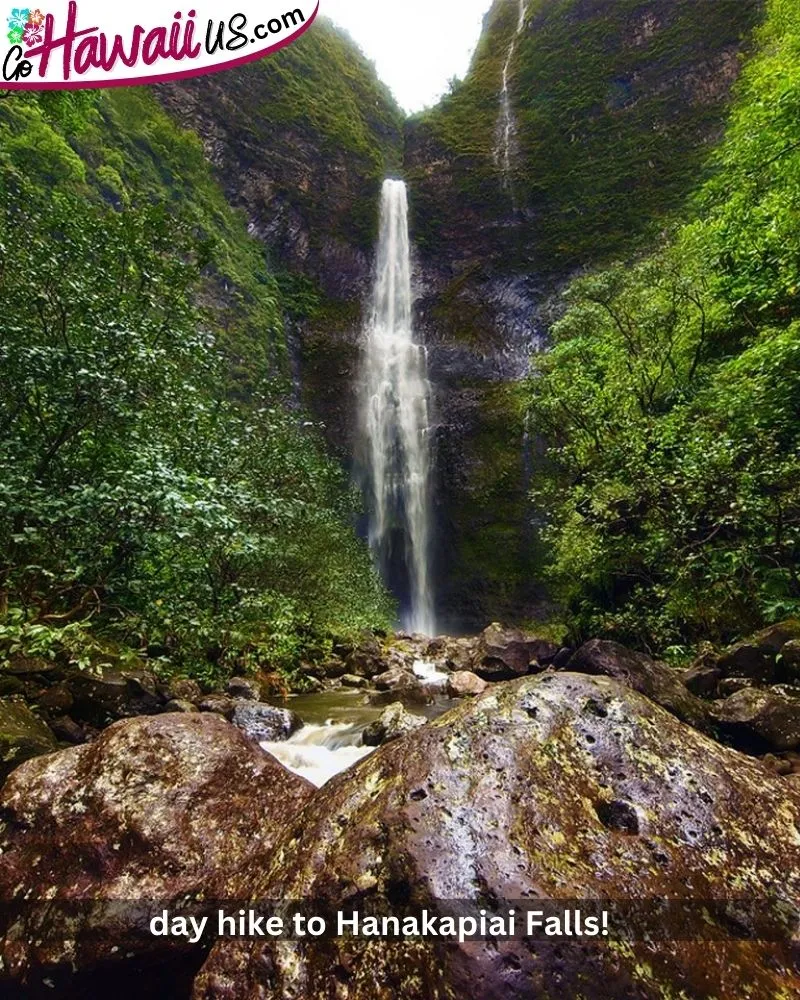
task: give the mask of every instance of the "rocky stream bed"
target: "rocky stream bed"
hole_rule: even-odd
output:
[[[790,998],[800,995],[796,931],[800,900],[800,622],[785,622],[725,651],[704,650],[686,673],[609,642],[591,641],[574,651],[496,624],[475,638],[372,637],[307,670],[313,693],[271,697],[257,678],[232,678],[225,692],[207,692],[187,678],[161,682],[145,668],[93,678],[38,661],[19,661],[3,679],[0,732],[6,779],[0,798],[0,893],[3,897],[0,994],[10,997],[304,998],[610,998]],[[497,912],[525,899],[685,902],[698,925],[606,939],[376,940],[355,937],[268,941],[157,938],[148,931],[148,917],[160,907],[210,913],[221,900],[241,905],[303,900],[323,914],[351,907],[442,913],[457,900]]]

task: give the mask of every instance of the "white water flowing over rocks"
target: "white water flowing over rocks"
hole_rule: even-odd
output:
[[[371,315],[366,333],[362,427],[370,511],[369,542],[377,565],[387,580],[393,547],[402,536],[403,558],[408,577],[409,607],[405,627],[414,632],[434,634],[432,588],[429,562],[431,522],[430,398],[425,347],[414,342],[412,322],[412,297],[407,192],[403,181],[387,179],[382,188],[379,244]]]
[[[373,747],[359,745],[363,726],[330,721],[322,725],[305,725],[285,742],[261,742],[261,746],[290,770],[303,777],[319,788],[333,777],[373,751]]]
[[[497,143],[494,150],[494,160],[502,172],[503,185],[509,192],[514,203],[513,181],[511,175],[511,159],[515,128],[515,122],[509,92],[509,75],[512,62],[516,51],[517,41],[524,28],[527,5],[525,0],[519,0],[519,13],[516,31],[511,41],[503,67],[500,97],[500,113],[497,130]]]

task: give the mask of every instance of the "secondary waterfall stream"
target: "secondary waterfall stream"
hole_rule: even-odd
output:
[[[375,562],[387,583],[397,592],[405,606],[404,625],[412,631],[433,635],[434,622],[430,558],[431,526],[430,391],[425,347],[415,342],[412,320],[412,293],[407,191],[404,181],[387,179],[382,186],[379,241],[372,304],[365,340],[361,426],[367,495],[369,503],[369,541]]]
[[[524,0],[518,0],[519,6],[517,27],[510,44],[503,67],[500,97],[500,113],[497,129],[497,141],[494,151],[494,160],[501,171],[504,189],[508,190],[516,210],[516,206],[511,169],[511,159],[515,128],[515,124],[509,89],[509,74],[517,46],[518,39],[524,29],[527,4]]]

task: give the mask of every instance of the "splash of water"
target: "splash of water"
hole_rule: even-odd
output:
[[[375,562],[387,581],[391,576],[391,567],[396,561],[396,547],[402,547],[402,558],[408,582],[409,608],[405,626],[415,632],[434,634],[433,601],[430,568],[430,395],[425,348],[414,341],[412,322],[412,297],[407,192],[403,181],[387,179],[382,188],[378,254],[371,315],[366,334],[362,423],[370,514],[369,539]]]
[[[501,171],[504,188],[509,191],[515,210],[516,206],[511,168],[511,162],[516,126],[509,91],[509,74],[516,51],[518,39],[524,29],[527,6],[525,0],[519,0],[519,8],[517,28],[509,46],[503,67],[500,97],[500,111],[497,128],[497,141],[493,153],[495,162]]]
[[[261,746],[290,770],[320,787],[333,777],[370,753],[374,748],[360,745],[364,725],[330,721],[323,725],[306,725],[284,742],[262,742]]]

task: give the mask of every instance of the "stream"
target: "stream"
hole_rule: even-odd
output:
[[[367,691],[340,688],[319,693],[290,696],[282,705],[297,713],[305,724],[287,740],[280,742],[262,742],[261,746],[289,769],[319,787],[378,748],[362,745],[362,734],[368,725],[380,717],[386,706],[369,704]],[[438,671],[433,664],[419,659],[413,666],[415,675],[429,687],[432,697],[431,703],[408,707],[409,713],[433,720],[458,703],[443,692],[447,674]]]

